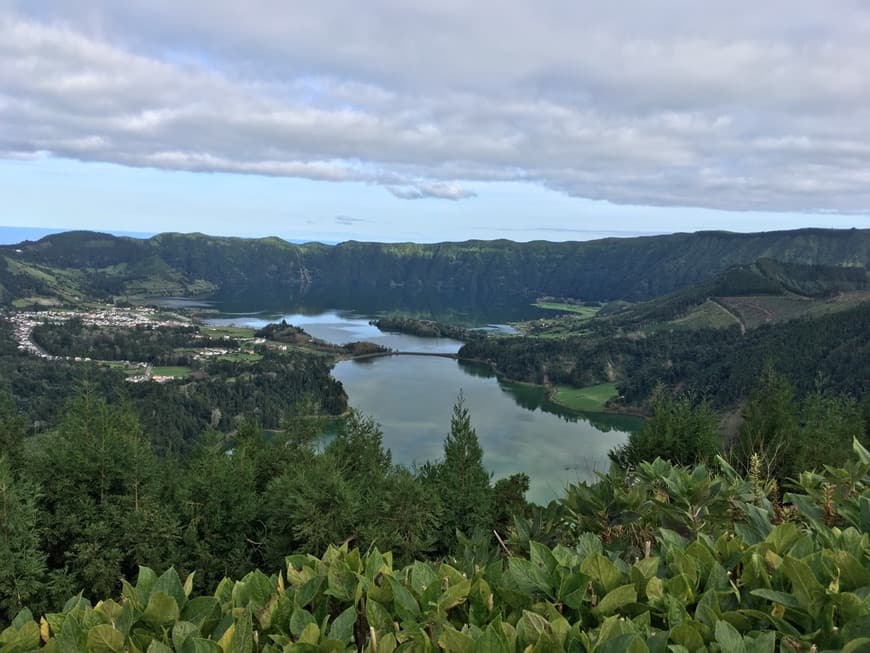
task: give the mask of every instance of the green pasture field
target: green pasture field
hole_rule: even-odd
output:
[[[618,395],[615,384],[610,383],[596,385],[577,388],[566,386],[558,386],[552,398],[554,402],[571,409],[579,411],[594,412],[602,411],[608,401]]]

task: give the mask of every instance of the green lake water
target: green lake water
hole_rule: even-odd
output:
[[[462,391],[484,453],[484,463],[496,479],[522,471],[530,476],[529,499],[543,504],[559,496],[567,483],[594,479],[594,472],[608,469],[608,451],[626,441],[629,432],[640,427],[640,419],[617,415],[573,413],[548,401],[543,387],[500,382],[487,367],[446,358],[423,356],[394,356],[361,361],[343,361],[334,368],[333,375],[345,386],[350,405],[381,424],[385,446],[391,450],[394,462],[410,466],[439,458],[448,432],[453,404]],[[353,312],[333,310],[234,314],[210,320],[212,324],[234,324],[260,327],[269,322],[283,319],[324,340],[338,344],[367,339],[400,352],[456,353],[462,343],[446,338],[431,339],[401,334],[382,333],[368,322],[372,316]]]

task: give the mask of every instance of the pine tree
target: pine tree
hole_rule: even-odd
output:
[[[798,429],[798,409],[791,384],[767,364],[743,412],[744,420],[739,432],[737,441],[732,452],[732,458],[738,467],[748,472],[753,454],[758,455],[764,466],[763,473],[770,479],[783,480],[795,474],[795,465]]]
[[[472,424],[470,414],[460,393],[451,417],[451,429],[444,443],[444,458],[437,467],[435,475],[438,491],[443,508],[442,529],[442,544],[454,543],[456,530],[471,534],[475,529],[490,529],[492,518],[492,490],[490,486],[490,476],[483,464],[483,452]]]
[[[39,547],[38,527],[40,516],[35,500],[37,494],[35,485],[27,481],[15,478],[6,457],[0,455],[0,623],[10,621],[21,608],[27,605],[38,609],[45,573],[45,559]]]
[[[673,399],[667,393],[662,385],[656,388],[651,404],[653,415],[644,422],[640,431],[630,434],[627,444],[610,452],[611,459],[623,468],[635,466],[642,461],[651,461],[659,457],[681,465],[690,465],[710,461],[719,451],[719,440],[716,414],[706,400],[698,402],[691,394]]]
[[[28,470],[41,486],[40,509],[53,527],[45,532],[44,548],[49,566],[54,569],[66,569],[57,580],[85,588],[97,595],[114,593],[121,576],[133,576],[139,563],[160,568],[171,558],[173,543],[176,537],[174,519],[163,510],[156,456],[141,430],[137,415],[129,403],[109,404],[84,388],[68,407],[65,417],[55,433],[50,434],[31,453]]]

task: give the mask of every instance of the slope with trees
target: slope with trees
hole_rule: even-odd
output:
[[[276,238],[254,239],[221,238],[195,234],[162,234],[146,241],[78,231],[49,236],[37,242],[1,248],[0,283],[3,301],[48,294],[67,300],[75,289],[83,296],[107,297],[134,294],[200,294],[284,304],[305,298],[306,302],[379,310],[391,307],[466,310],[476,307],[503,307],[533,302],[540,296],[571,297],[587,300],[644,300],[670,293],[708,279],[734,265],[748,265],[764,257],[784,262],[829,266],[866,265],[870,258],[870,230],[804,230],[750,234],[715,232],[570,243],[490,241],[422,245],[347,242],[333,247],[318,244],[294,245]]]
[[[867,512],[870,453],[856,441],[844,466],[803,472],[788,493],[779,493],[755,471],[744,477],[719,456],[711,466],[679,467],[660,459],[640,463],[633,472],[613,470],[595,483],[570,486],[561,501],[539,509],[531,518],[517,517],[514,529],[496,545],[459,537],[449,557],[400,560],[379,547],[332,543],[313,554],[290,548],[286,558],[229,578],[206,581],[166,564],[129,570],[123,586],[71,598],[31,610],[19,600],[4,606],[7,626],[0,634],[0,643],[9,651],[239,651],[257,652],[442,650],[453,651],[745,651],[826,650],[863,651],[870,643],[870,609],[864,599],[870,589]],[[370,453],[348,465],[347,483],[364,468],[386,474],[390,463],[373,438],[361,447]],[[229,462],[256,470],[261,463],[247,450]],[[302,519],[325,523],[311,508],[331,507],[323,500],[307,507]],[[351,524],[337,519],[333,541],[354,530]],[[315,492],[334,495],[341,487],[336,478]],[[248,487],[263,483],[254,470],[241,484]],[[256,552],[263,542],[245,537],[242,546]],[[178,548],[180,557],[194,548],[194,537]],[[12,582],[27,579],[27,572],[13,568]],[[89,498],[94,502],[101,493],[91,488]],[[19,499],[23,518],[29,514]]]

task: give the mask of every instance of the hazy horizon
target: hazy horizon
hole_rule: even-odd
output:
[[[13,245],[28,241],[37,241],[46,236],[76,231],[85,231],[146,240],[163,233],[181,233],[185,234],[202,233],[207,236],[213,237],[252,238],[250,239],[276,237],[293,244],[318,243],[326,245],[336,245],[353,240],[360,242],[384,242],[391,243],[410,242],[422,244],[434,244],[448,242],[464,242],[455,240],[403,241],[395,240],[380,241],[352,239],[340,241],[328,241],[313,239],[308,240],[287,238],[278,234],[265,234],[257,236],[243,236],[195,231],[133,232],[117,230],[102,230],[71,228],[49,228],[13,226],[0,226],[0,245]],[[827,230],[846,231],[859,229],[864,230],[869,228],[850,227],[846,228],[820,227],[801,227],[793,229],[754,231],[707,230],[658,233],[645,233],[610,235],[600,235],[582,239],[578,238],[566,239],[537,239],[538,241],[553,242],[583,242],[613,238],[636,238],[673,235],[680,233],[702,233],[714,231],[739,234],[768,233],[780,231],[813,230]],[[480,239],[463,239],[466,240],[504,240],[521,243],[534,242],[529,240],[519,240],[508,238]]]

